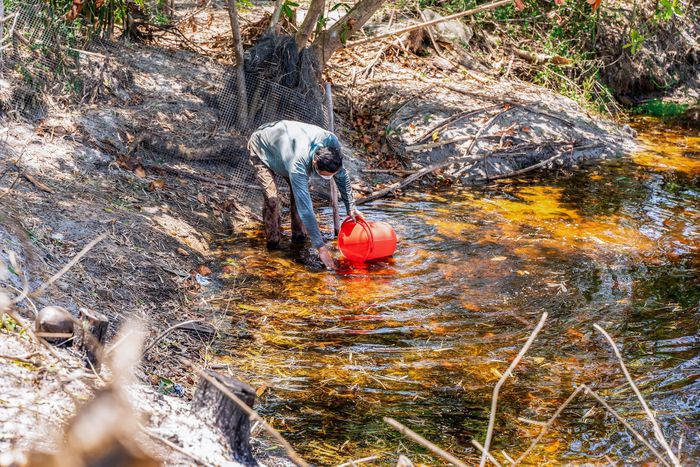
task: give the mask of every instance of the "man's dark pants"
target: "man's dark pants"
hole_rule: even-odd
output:
[[[264,231],[268,248],[273,249],[278,248],[281,237],[281,203],[279,197],[279,191],[275,181],[275,174],[261,159],[257,153],[257,148],[249,144],[248,148],[250,152],[250,161],[253,167],[256,179],[262,188],[264,197],[263,212]],[[307,233],[304,225],[298,213],[291,185],[289,178],[284,177],[289,186],[291,213],[292,243],[304,243],[307,238]]]

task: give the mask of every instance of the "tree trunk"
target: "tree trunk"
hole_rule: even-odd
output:
[[[339,21],[318,36],[314,41],[311,46],[318,64],[323,65],[327,62],[335,51],[342,47],[352,35],[361,29],[364,25],[385,2],[387,0],[361,0]]]
[[[202,377],[196,390],[192,404],[198,415],[205,420],[212,421],[222,432],[228,441],[235,460],[245,465],[258,465],[251,454],[250,439],[250,420],[248,415],[232,400],[226,397],[218,388]],[[227,388],[252,409],[255,399],[255,391],[249,385],[211,370],[206,370],[207,374]]]
[[[325,0],[312,0],[309,9],[299,30],[295,38],[299,50],[303,49],[307,44],[311,35],[314,30],[319,19],[325,7]]]
[[[268,28],[268,33],[273,33],[278,34],[277,26],[281,17],[282,9],[285,0],[276,0],[275,9],[274,7],[273,13],[271,17],[270,24]]]
[[[231,25],[236,61],[236,76],[238,96],[237,100],[238,104],[237,109],[240,115],[239,120],[242,129],[246,129],[250,124],[248,116],[247,101],[247,97],[244,68],[244,54],[237,9],[236,0],[228,0],[229,12],[229,17]],[[228,99],[231,96],[223,96]],[[232,109],[235,107],[229,107]]]

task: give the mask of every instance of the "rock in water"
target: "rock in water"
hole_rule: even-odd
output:
[[[74,330],[74,326],[73,317],[67,309],[59,306],[47,306],[40,310],[35,321],[35,328],[36,332],[47,333],[73,334]],[[49,337],[45,339],[49,342],[56,343],[65,341],[66,337]]]

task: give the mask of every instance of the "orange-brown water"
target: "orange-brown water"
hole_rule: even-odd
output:
[[[683,458],[700,460],[700,306],[700,138],[651,122],[641,123],[645,151],[565,176],[523,180],[476,190],[450,190],[378,202],[364,209],[369,218],[389,221],[395,226],[401,242],[395,258],[360,268],[345,264],[338,274],[326,274],[305,249],[267,253],[258,234],[238,238],[223,246],[222,259],[230,273],[217,305],[229,311],[234,333],[248,338],[231,340],[218,358],[241,370],[261,392],[258,407],[307,459],[322,466],[387,451],[372,463],[389,465],[403,451],[416,462],[440,464],[425,451],[384,425],[382,417],[391,416],[470,463],[477,457],[470,439],[484,440],[492,388],[524,342],[544,310],[551,316],[537,341],[501,392],[493,451],[503,461],[502,449],[516,458],[540,428],[522,419],[545,421],[579,383],[591,384],[648,439],[654,438],[607,345],[593,329],[595,322],[606,328],[620,344],[628,366],[674,444],[683,435]],[[575,463],[607,464],[611,460],[637,464],[654,459],[648,451],[591,400],[581,396],[565,412],[524,465]]]

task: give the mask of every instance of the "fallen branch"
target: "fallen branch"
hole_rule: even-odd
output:
[[[426,167],[414,173],[403,180],[390,185],[382,189],[376,191],[356,201],[356,205],[361,205],[381,198],[391,193],[401,189],[411,184],[415,181],[431,173],[453,164],[456,161],[449,159]]]
[[[652,424],[654,433],[657,440],[662,445],[674,466],[681,466],[675,454],[665,438],[659,426],[646,401],[628,371],[617,346],[614,341],[606,331],[602,327],[597,324],[594,324],[594,328],[602,334],[610,344],[617,358],[621,368],[627,380],[635,393],[647,416]]]
[[[441,131],[448,126],[455,123],[463,118],[481,113],[485,111],[491,110],[500,106],[502,104],[495,104],[493,105],[477,109],[466,111],[461,112],[454,115],[441,122],[437,126],[430,129],[426,131],[417,138],[416,137],[415,143],[422,143],[425,139],[429,137],[437,131]]]
[[[428,449],[432,452],[453,465],[460,467],[467,467],[467,464],[456,458],[456,457],[427,440],[392,418],[384,417],[383,421],[399,431],[400,433]]]
[[[33,176],[32,174],[25,170],[21,175],[34,186],[41,191],[53,194],[54,193],[53,189],[52,189],[42,182]]]
[[[459,136],[457,137],[432,143],[420,144],[416,144],[405,147],[405,151],[410,152],[419,152],[432,149],[443,146],[459,142],[468,141],[474,139],[474,136]]]
[[[469,157],[471,154],[474,146],[481,135],[486,129],[490,128],[497,119],[504,114],[515,108],[519,108],[519,106],[515,106],[513,107],[509,107],[503,110],[492,117],[480,128],[476,134],[465,152],[462,156],[463,159]],[[457,171],[453,176],[457,177],[462,173],[467,170],[467,165]],[[482,157],[482,161],[486,158]]]
[[[485,4],[475,8],[451,15],[424,22],[394,31],[356,41],[349,42],[345,46],[345,48],[353,47],[388,37],[401,35],[414,30],[430,26],[443,22],[459,18],[476,14],[481,12],[486,11],[510,4],[514,0],[499,0],[494,2]]]
[[[506,174],[497,175],[492,177],[486,177],[475,180],[473,183],[482,183],[495,180],[510,178],[518,176],[535,170],[555,161],[557,159],[561,157],[563,153],[559,152],[551,157],[547,159],[535,164],[522,169],[517,170]],[[465,167],[455,174],[456,176],[462,173],[467,168]]]
[[[540,53],[533,52],[522,49],[515,47],[511,47],[512,52],[521,59],[525,60],[534,64],[543,64],[548,62],[554,58],[554,56]]]
[[[160,334],[147,346],[145,348],[142,353],[145,356],[151,348],[152,348],[172,331],[178,328],[183,327],[196,322],[201,322],[204,320],[196,319],[185,321],[171,326]]]
[[[379,62],[381,58],[391,47],[396,46],[400,46],[401,42],[402,42],[400,38],[388,43],[383,47],[380,50],[375,57],[366,68],[362,71],[361,75],[365,80],[371,76],[373,69]]]
[[[511,376],[514,369],[528,350],[544,325],[544,324],[549,313],[544,312],[539,322],[518,354],[499,380],[493,390],[491,409],[485,442],[480,462],[480,467],[484,467],[486,463],[487,459],[486,453],[488,453],[492,439],[495,422],[498,399],[499,392],[501,387],[509,376]]]
[[[189,360],[180,357],[180,361],[185,365],[193,369],[199,376],[215,387],[223,394],[234,402],[253,420],[258,421],[268,433],[286,450],[287,454],[294,463],[301,467],[309,467],[308,463],[302,459],[289,443],[284,439],[280,433],[271,426],[255,411],[246,404],[221,383],[204,372],[197,367]]]
[[[471,444],[476,447],[478,451],[482,453],[482,455],[486,455],[491,462],[497,467],[501,467],[501,464],[487,451],[484,448],[477,440],[473,439],[472,438],[471,443]]]
[[[433,47],[435,50],[438,56],[444,59],[444,55],[433,34],[431,28],[426,28],[426,31]],[[418,4],[417,9],[422,21],[427,22],[428,21],[423,11]]]
[[[664,466],[669,467],[671,466],[656,449],[636,430],[613,409],[601,396],[591,389],[583,385],[587,394],[591,396],[598,402],[641,442],[657,457]]]
[[[30,297],[37,297],[42,295],[44,291],[67,272],[85,256],[94,246],[105,238],[109,234],[105,232],[90,242],[68,263],[57,273],[53,275],[50,279],[45,282],[36,290],[29,294]],[[25,298],[24,294],[14,300],[14,303],[18,303]]]
[[[586,389],[586,385],[581,385],[575,389],[562,405],[557,409],[549,420],[543,424],[539,434],[531,443],[529,447],[515,460],[510,462],[515,465],[519,464],[522,461],[528,456],[541,440],[566,407],[573,401],[580,392]]]
[[[382,453],[370,456],[345,462],[336,466],[337,467],[353,467],[361,463],[367,462],[381,458],[385,453]]]
[[[38,354],[35,352],[22,356],[0,355],[0,359],[15,361],[22,363],[29,364],[37,367],[41,367],[41,363],[33,360],[28,359]]]
[[[141,164],[144,169],[158,172],[159,171],[185,178],[188,178],[220,186],[238,189],[242,188],[258,190],[262,190],[262,187],[256,185],[240,184],[233,183],[204,176],[194,173],[186,172],[181,170],[166,166],[146,164]]]
[[[412,174],[416,172],[411,170],[401,169],[362,169],[362,172],[365,173],[386,174],[401,175],[403,176]]]

